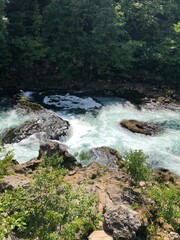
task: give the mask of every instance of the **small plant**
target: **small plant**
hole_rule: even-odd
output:
[[[8,151],[2,159],[0,159],[0,183],[1,181],[3,177],[3,176],[7,174],[7,172],[8,166],[9,168],[12,163],[12,161],[13,155],[11,151]],[[2,154],[4,151],[4,149],[1,145],[0,147],[0,153]]]
[[[54,169],[59,170],[61,170],[61,174],[63,171],[65,175],[67,172],[67,170],[63,167],[63,163],[64,161],[62,156],[61,156],[57,153],[56,153],[51,156],[45,156],[45,157],[42,163],[42,167],[47,168],[47,169],[51,167]]]
[[[162,217],[164,219],[169,223],[176,229],[178,227],[177,223],[177,219],[180,218],[180,193],[179,189],[175,186],[171,185],[167,186],[163,185],[159,190],[159,188],[150,190],[149,193],[151,197],[154,201],[155,205],[154,211],[155,211],[156,218],[159,219]]]
[[[147,156],[141,151],[143,150],[137,150],[133,151],[127,152],[124,158],[125,160],[125,166],[127,170],[128,174],[129,173],[133,180],[136,185],[141,181],[145,181],[149,179],[150,177],[150,171],[149,167],[145,165],[147,158]]]
[[[82,151],[79,153],[75,153],[75,157],[79,157],[79,158],[81,161],[90,160],[91,157],[88,151]]]

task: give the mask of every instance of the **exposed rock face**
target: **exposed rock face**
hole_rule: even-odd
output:
[[[142,224],[137,213],[122,205],[119,205],[119,206],[107,208],[105,211],[106,211],[104,215],[105,220],[104,225],[104,230],[111,233],[113,237],[114,240],[126,240],[135,239],[136,235],[137,232],[141,230]]]
[[[90,155],[93,160],[98,163],[106,166],[111,169],[117,169],[118,167],[118,162],[121,158],[120,153],[116,150],[112,148],[103,146],[102,147],[92,148],[90,151]]]
[[[11,129],[4,133],[3,137],[3,141],[5,144],[18,142],[36,133],[36,137],[41,138],[41,137],[43,133],[43,138],[56,140],[60,140],[58,139],[63,136],[67,136],[69,128],[69,123],[58,116],[58,115],[51,111],[47,110],[40,105],[29,101],[22,98],[19,102],[16,107],[17,111],[21,111],[21,115],[22,114],[32,113],[32,120],[28,121],[27,121],[21,126],[15,129]]]
[[[64,167],[71,170],[75,168],[76,166],[80,166],[80,165],[76,160],[73,155],[70,154],[63,145],[55,142],[49,142],[40,146],[39,154],[38,159],[40,159],[44,156],[51,156],[55,153],[57,153],[61,156],[63,157],[64,161]]]
[[[132,132],[137,133],[148,135],[153,135],[159,133],[161,130],[160,126],[158,124],[143,122],[135,120],[124,120],[120,122],[120,125],[125,128],[126,128]]]
[[[36,159],[33,159],[29,161],[28,161],[25,163],[20,164],[15,168],[15,172],[18,173],[22,174],[25,173],[23,174],[27,173],[31,174],[39,165],[41,162],[41,160],[34,158]]]
[[[31,182],[30,178],[27,175],[23,174],[15,174],[13,175],[8,175],[4,177],[2,183],[0,183],[0,193],[4,192],[6,190],[11,190],[18,187],[24,187],[29,186],[29,185]]]
[[[176,176],[168,170],[163,168],[159,168],[159,169],[154,170],[155,179],[160,183],[170,182],[173,183],[175,182]]]
[[[85,168],[83,168],[72,175],[65,176],[65,181],[72,182],[73,186],[75,183],[84,187],[88,193],[98,196],[99,202],[98,210],[104,215],[104,219],[103,228],[114,240],[121,239],[127,240],[134,239],[144,226],[143,221],[141,221],[139,214],[131,209],[130,204],[139,202],[139,197],[137,193],[131,189],[127,189],[128,181],[128,175],[121,170],[117,171],[110,170],[96,163],[92,163],[92,164]],[[91,183],[87,186],[87,179],[91,179]],[[121,183],[121,188],[119,187]]]

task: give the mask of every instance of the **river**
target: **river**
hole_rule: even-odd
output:
[[[80,93],[71,95],[66,93],[49,92],[37,92],[35,93],[26,91],[21,93],[29,98],[56,112],[61,117],[69,121],[71,126],[71,129],[68,137],[59,140],[64,143],[71,153],[85,151],[93,147],[108,146],[115,148],[123,155],[126,151],[138,149],[142,149],[149,158],[148,162],[153,168],[160,167],[166,168],[179,175],[180,175],[180,110],[164,109],[154,109],[138,108],[130,102],[120,98],[114,98],[95,96],[85,96]],[[24,162],[38,155],[39,141],[36,137],[32,136],[30,138],[14,144],[8,144],[6,149],[12,149],[14,153],[14,158],[20,162]],[[121,127],[119,123],[124,119],[133,119],[151,122],[160,124],[164,128],[162,132],[155,136],[148,136],[133,133],[128,130]],[[0,131],[1,133],[7,128],[18,126],[31,117],[19,115],[14,109],[8,108],[1,108],[0,123]]]

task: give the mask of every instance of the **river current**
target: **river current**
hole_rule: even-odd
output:
[[[149,158],[148,162],[153,168],[160,167],[167,168],[180,176],[180,110],[162,109],[157,110],[142,108],[140,109],[128,101],[119,98],[97,97],[85,96],[78,94],[76,95],[51,93],[41,92],[37,93],[29,92],[23,92],[24,95],[48,108],[53,110],[62,118],[69,121],[71,126],[69,136],[59,141],[67,146],[69,152],[73,153],[87,150],[94,147],[105,146],[109,146],[115,148],[123,155],[126,151],[138,149],[142,149]],[[5,147],[8,149],[12,149],[14,153],[14,158],[20,162],[24,162],[38,155],[39,141],[36,137],[32,136],[30,138],[14,144],[9,144]],[[125,119],[133,119],[161,124],[163,131],[155,136],[147,136],[140,134],[133,133],[128,130],[121,127],[119,122]],[[18,126],[31,117],[19,115],[16,111],[10,108],[6,109],[2,108],[0,116],[0,134],[6,129]]]

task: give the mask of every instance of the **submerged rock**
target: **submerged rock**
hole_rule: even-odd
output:
[[[112,148],[104,146],[101,147],[93,148],[90,150],[90,156],[93,161],[98,162],[98,163],[106,166],[111,169],[118,169],[118,164],[121,158],[120,153],[116,150]]]
[[[126,128],[132,132],[137,133],[148,135],[153,135],[159,133],[161,130],[160,126],[157,124],[145,122],[134,120],[124,120],[120,122],[120,125],[125,128]]]

